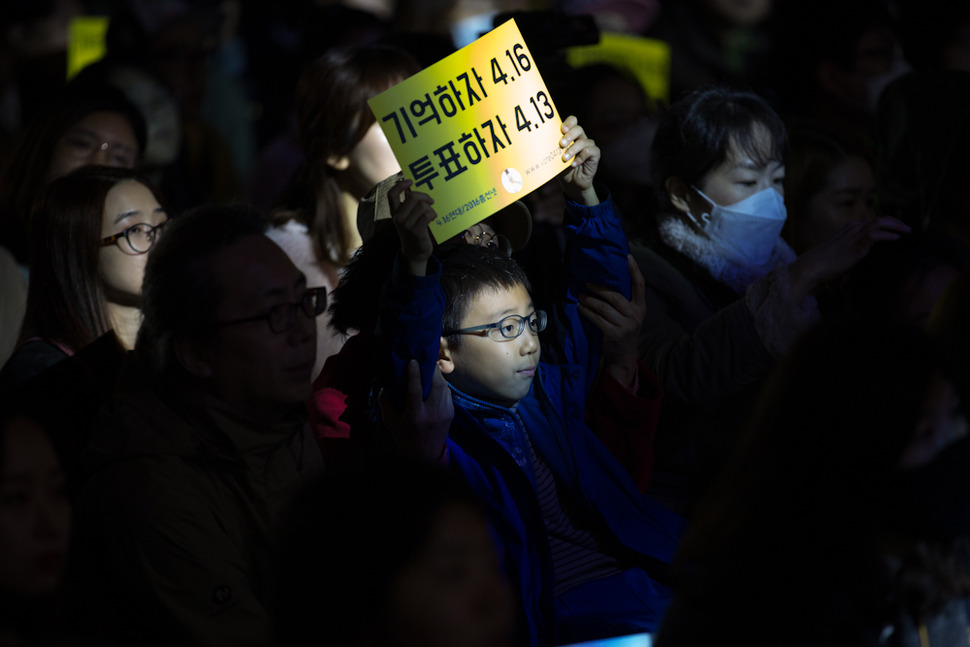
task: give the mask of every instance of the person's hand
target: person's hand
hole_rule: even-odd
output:
[[[864,258],[876,242],[897,240],[903,234],[911,233],[911,229],[903,222],[893,217],[883,216],[867,222],[855,222],[847,224],[832,238],[806,251],[790,265],[790,295],[792,300],[798,303],[813,290],[821,284],[841,276]]]
[[[571,161],[571,165],[558,176],[564,193],[575,202],[593,207],[599,203],[593,184],[601,155],[600,149],[596,146],[593,140],[589,139],[575,116],[568,116],[561,126],[563,137],[559,140],[560,147],[564,149],[562,156],[563,161]]]
[[[632,255],[628,255],[628,266],[631,278],[633,300],[628,300],[619,293],[600,286],[588,285],[594,295],[579,295],[579,313],[603,332],[603,347],[602,354],[604,367],[619,383],[631,388],[635,382],[637,367],[637,355],[639,334],[646,310],[644,290],[645,286],[643,277]]]
[[[415,276],[424,276],[427,271],[427,263],[434,249],[434,242],[428,225],[437,217],[432,207],[434,200],[426,193],[410,190],[412,182],[405,179],[395,184],[387,193],[393,223],[401,240],[401,252],[406,271]]]
[[[454,415],[454,409],[450,390],[437,365],[435,367],[428,398],[423,398],[420,371],[417,361],[412,359],[408,362],[405,409],[403,413],[395,410],[386,392],[382,390],[379,397],[382,420],[394,438],[400,450],[405,455],[433,462],[439,461],[444,455],[447,437]]]

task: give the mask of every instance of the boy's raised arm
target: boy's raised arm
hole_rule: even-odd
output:
[[[405,411],[408,379],[408,364],[412,359],[418,363],[422,399],[426,399],[430,393],[440,345],[441,320],[445,303],[439,278],[440,268],[432,253],[434,247],[428,224],[435,218],[430,195],[410,191],[410,180],[402,180],[388,191],[392,221],[400,239],[401,246],[392,271],[381,292],[380,313],[376,339],[377,351],[375,358],[380,385],[391,406],[399,412]]]

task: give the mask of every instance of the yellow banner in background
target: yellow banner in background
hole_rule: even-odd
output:
[[[632,73],[640,83],[649,98],[665,103],[669,101],[670,51],[669,45],[663,41],[624,34],[602,33],[598,44],[572,47],[567,50],[567,61],[571,67],[579,67],[596,63],[608,63]]]
[[[110,19],[106,16],[81,16],[71,20],[68,30],[69,41],[67,78],[71,79],[85,67],[103,58],[106,52],[106,36]]]
[[[561,160],[561,119],[514,20],[509,20],[474,42],[368,101],[406,177],[414,181],[414,189],[432,195],[437,218],[430,227],[437,242],[449,239],[541,186],[569,165]]]

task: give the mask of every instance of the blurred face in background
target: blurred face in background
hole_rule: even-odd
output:
[[[763,22],[770,14],[773,8],[773,0],[702,0],[706,9],[724,24],[731,27],[753,27]]]
[[[876,218],[875,205],[876,182],[870,165],[864,158],[854,155],[848,155],[833,167],[824,184],[817,192],[809,197],[801,220],[793,223],[793,238],[795,249],[800,252],[811,248],[831,238],[850,222],[867,222]]]
[[[53,447],[44,430],[35,421],[19,416],[10,420],[2,430],[2,457],[0,464],[0,590],[19,597],[31,597],[52,593],[61,581],[68,543],[71,512],[65,490],[65,477]]]
[[[66,130],[56,142],[52,154],[48,171],[48,182],[68,174],[72,171],[83,166],[96,165],[130,168],[137,166],[140,154],[139,145],[133,128],[126,116],[121,113],[105,111],[96,111],[87,115]]]
[[[395,646],[418,645],[425,647],[508,647],[512,645],[513,609],[509,592],[500,570],[496,552],[484,518],[478,511],[462,504],[451,504],[440,511],[421,552],[398,576],[391,590],[390,644]]]

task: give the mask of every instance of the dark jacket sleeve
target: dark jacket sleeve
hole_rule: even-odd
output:
[[[633,478],[640,492],[646,494],[652,472],[655,436],[663,398],[663,393],[659,382],[642,361],[638,361],[638,387],[636,392],[623,386],[607,371],[601,371],[587,400],[586,423]]]
[[[645,294],[646,312],[640,335],[639,350],[640,357],[660,380],[666,396],[706,411],[715,409],[728,398],[765,375],[773,363],[773,358],[761,340],[748,305],[742,297],[720,309],[705,300],[692,283],[655,252],[643,247],[634,246],[633,253],[646,282]]]
[[[445,297],[441,282],[441,265],[433,256],[429,261],[429,274],[422,277],[413,276],[401,269],[399,255],[395,260],[391,278],[382,289],[379,321],[376,333],[377,353],[377,371],[380,386],[388,392],[393,406],[399,410],[404,410],[406,386],[406,365],[412,359],[417,359],[421,372],[423,398],[428,396],[440,346],[441,322],[445,307]]]

